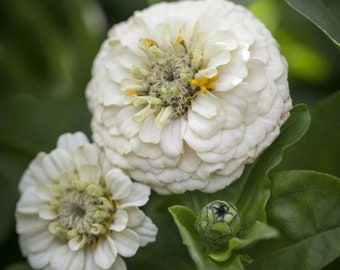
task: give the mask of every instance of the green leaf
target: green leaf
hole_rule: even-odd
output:
[[[340,217],[339,213],[340,205],[340,179],[331,175],[310,171],[305,171],[292,170],[277,173],[271,177],[272,183],[272,195],[268,204],[267,210],[268,216],[268,222],[279,230],[281,234],[280,238],[263,242],[251,251],[250,254],[255,260],[249,267],[249,269],[273,269],[280,270],[288,269],[311,270],[321,269],[340,255]]]
[[[3,270],[31,270],[32,268],[25,262],[20,262],[12,264],[8,266]]]
[[[337,0],[330,0],[326,1],[320,0],[311,0],[307,1],[303,0],[286,0],[287,3],[296,10],[312,22],[317,26],[336,43],[337,46],[340,46],[340,2]]]
[[[184,243],[188,248],[189,252],[191,256],[198,268],[203,269],[205,264],[204,261],[204,256],[201,255],[205,253],[205,245],[201,237],[195,229],[194,226],[196,219],[197,218],[195,214],[192,210],[188,208],[183,206],[176,205],[169,208],[170,213],[171,213],[182,237]]]
[[[239,237],[235,237],[229,240],[228,249],[214,252],[209,254],[211,258],[219,262],[227,261],[231,256],[233,250],[238,250],[244,248],[261,240],[273,238],[279,235],[278,231],[274,228],[264,223],[258,221],[250,228],[242,233],[241,233]]]
[[[279,167],[281,170],[294,169],[302,169],[318,171],[340,176],[339,156],[340,150],[340,106],[340,91],[339,91],[322,102],[312,111],[312,117],[311,126],[304,137],[294,147],[289,149],[284,155],[283,161]]]

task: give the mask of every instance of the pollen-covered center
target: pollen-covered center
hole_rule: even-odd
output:
[[[182,115],[185,113],[190,97],[197,91],[195,86],[191,85],[189,81],[193,80],[196,71],[190,66],[190,57],[186,54],[167,53],[164,57],[151,66],[151,72],[146,78],[149,96],[161,99],[163,107],[172,106],[177,116]]]
[[[191,100],[200,92],[205,94],[211,90],[215,90],[214,82],[217,78],[216,74],[208,78],[199,73],[204,67],[203,58],[203,53],[199,50],[190,51],[185,44],[185,39],[181,36],[177,36],[176,40],[170,40],[168,46],[159,46],[156,42],[151,39],[146,38],[141,40],[139,46],[144,52],[148,59],[148,63],[143,63],[143,66],[133,66],[133,75],[137,81],[142,79],[143,83],[138,89],[128,88],[129,92],[126,94],[135,98],[134,103],[139,105],[143,104],[148,105],[149,111],[154,110],[162,113],[165,108],[168,109],[166,118],[178,118],[186,113],[191,104]],[[137,119],[144,119],[141,114],[133,118]]]
[[[116,202],[112,200],[108,192],[100,185],[91,184],[87,185],[83,185],[77,181],[77,184],[63,190],[60,196],[54,199],[50,204],[53,205],[57,214],[57,218],[49,226],[50,231],[59,238],[66,241],[70,240],[77,245],[77,249],[87,246],[95,246],[99,240],[107,235],[110,225],[114,219],[114,214],[116,210]]]

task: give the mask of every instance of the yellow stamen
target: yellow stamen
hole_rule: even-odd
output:
[[[148,47],[156,46],[156,42],[154,40],[147,38],[145,38],[146,44],[147,42]]]
[[[182,35],[178,35],[177,38],[177,42],[179,42],[181,44],[185,43],[184,42],[184,37]]]
[[[206,95],[209,90],[214,91],[216,90],[216,87],[214,83],[217,79],[218,81],[218,77],[216,74],[214,77],[210,78],[204,77],[200,80],[196,79],[191,80],[190,83],[191,85],[199,87],[201,92]],[[197,92],[192,96],[194,97],[196,96],[198,92]]]
[[[125,95],[132,97],[134,97],[138,95],[138,94],[136,90],[131,90]]]

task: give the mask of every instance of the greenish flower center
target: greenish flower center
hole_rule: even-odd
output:
[[[197,90],[195,86],[191,85],[190,82],[194,77],[194,76],[197,71],[191,65],[191,60],[187,53],[178,54],[174,53],[167,53],[164,57],[154,64],[152,65],[150,74],[147,76],[146,80],[148,87],[148,95],[162,100],[162,107],[172,106],[177,117],[182,115],[186,112],[190,97],[192,97]]]
[[[67,241],[73,239],[78,239],[82,242],[82,246],[96,245],[97,242],[108,233],[109,227],[114,219],[114,214],[116,210],[116,202],[112,200],[110,196],[102,186],[91,184],[86,186],[81,184],[77,180],[77,184],[63,190],[60,196],[56,198],[51,203],[58,214],[58,218],[51,223],[49,227],[50,231],[60,239]]]

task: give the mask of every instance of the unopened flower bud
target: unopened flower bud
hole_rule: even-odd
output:
[[[207,244],[210,250],[217,250],[226,247],[230,238],[237,237],[242,229],[242,222],[240,214],[235,206],[230,202],[219,200],[215,200],[204,206],[199,215],[195,224],[197,230]]]

